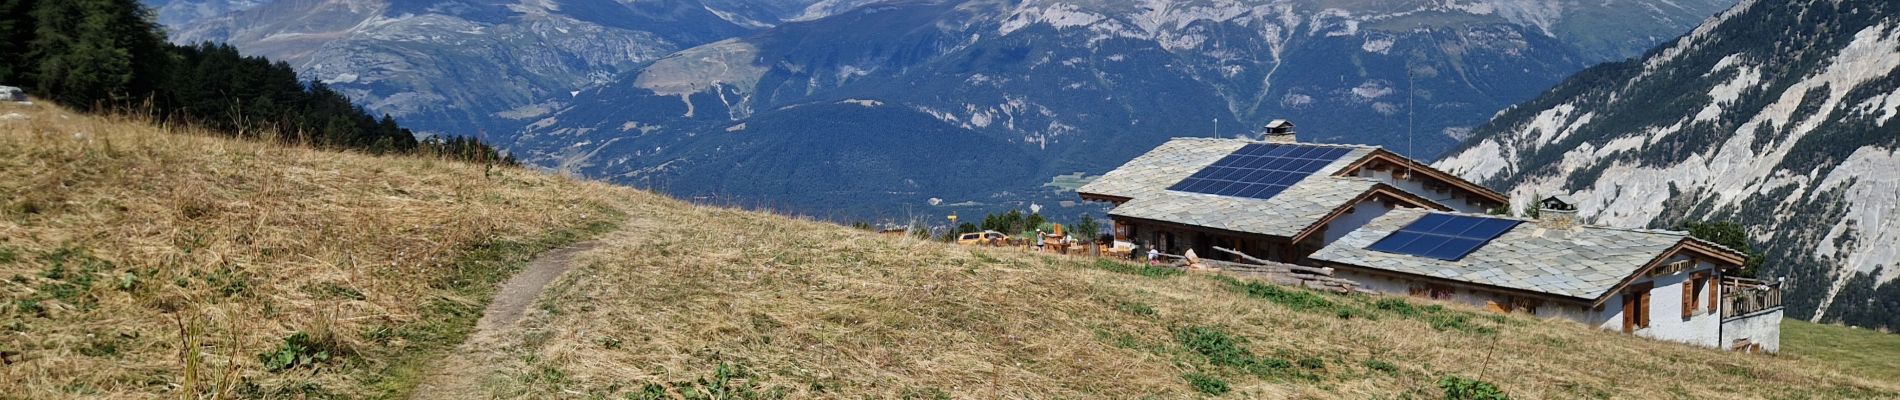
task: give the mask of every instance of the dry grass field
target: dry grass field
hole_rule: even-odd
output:
[[[1001,250],[973,249],[863,234],[833,225],[730,210],[673,206],[634,211],[628,230],[607,234],[602,248],[586,256],[540,300],[543,312],[517,340],[513,372],[490,377],[488,390],[500,397],[545,397],[546,392],[609,398],[954,398],[1181,398],[1217,393],[1243,398],[1445,398],[1447,385],[1482,381],[1515,398],[1896,398],[1896,383],[1854,374],[1824,360],[1729,353],[1641,339],[1590,329],[1573,323],[1496,315],[1396,298],[1330,295],[1111,262],[1086,262]]]
[[[76,115],[54,106],[0,105],[0,354],[0,398],[142,398],[371,397],[404,391],[413,382],[419,366],[466,334],[493,284],[533,253],[620,222],[619,204],[644,193],[516,169],[498,169],[418,157],[381,157],[210,137],[202,133],[159,128],[129,120]]]
[[[1859,374],[1855,366],[1810,351],[1777,356],[1733,354],[1617,335],[1569,323],[1499,315],[1405,299],[1322,294],[1177,271],[884,237],[832,224],[685,203],[642,192],[535,173],[411,157],[380,157],[213,138],[115,119],[78,116],[50,107],[0,106],[0,308],[0,398],[400,398],[469,331],[494,286],[534,253],[588,236],[602,240],[544,293],[519,330],[502,341],[495,373],[480,378],[479,397],[656,399],[855,398],[1445,398],[1448,386],[1478,393],[1491,386],[1515,398],[1897,398],[1900,386],[1883,374]]]

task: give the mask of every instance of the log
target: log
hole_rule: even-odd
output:
[[[1261,266],[1289,269],[1293,271],[1330,276],[1334,273],[1334,268],[1319,268],[1302,266],[1265,260],[1253,257],[1240,252],[1214,245],[1213,249],[1235,255],[1244,260],[1252,262]]]

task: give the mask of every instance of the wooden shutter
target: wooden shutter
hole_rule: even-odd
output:
[[[1682,282],[1682,318],[1695,317],[1695,289],[1702,284],[1694,279],[1690,279]]]
[[[1708,288],[1706,289],[1707,297],[1707,304],[1708,312],[1713,315],[1719,315],[1720,285],[1720,280],[1716,278],[1712,277],[1707,282]]]
[[[1638,326],[1642,328],[1646,328],[1650,326],[1650,301],[1652,296],[1647,287],[1639,293],[1638,316]]]
[[[1636,325],[1636,295],[1633,291],[1623,295],[1623,333],[1632,333]]]

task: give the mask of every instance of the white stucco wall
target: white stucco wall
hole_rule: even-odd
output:
[[[1451,190],[1440,192],[1427,189],[1422,180],[1398,179],[1394,174],[1396,170],[1378,171],[1367,169],[1361,169],[1358,176],[1375,179],[1407,192],[1448,207],[1458,212],[1471,213],[1484,213],[1489,212],[1480,206],[1470,204],[1465,199],[1454,196],[1459,191]]]
[[[1328,223],[1324,229],[1321,246],[1329,245],[1337,240],[1367,224],[1374,219],[1385,214],[1395,208],[1386,206],[1384,201],[1365,201],[1355,205],[1349,213],[1344,214]]]
[[[1729,348],[1739,341],[1745,340],[1750,343],[1759,344],[1763,352],[1774,353],[1778,352],[1780,337],[1780,326],[1784,317],[1782,308],[1776,308],[1771,311],[1755,313],[1724,322],[1722,326],[1722,338],[1720,342],[1723,348]]]
[[[1649,327],[1636,329],[1633,333],[1637,336],[1709,347],[1721,347],[1721,318],[1719,309],[1711,311],[1707,304],[1708,294],[1704,288],[1697,300],[1697,308],[1688,319],[1682,318],[1682,302],[1683,288],[1693,273],[1711,271],[1716,267],[1706,262],[1698,262],[1691,267],[1673,274],[1639,278],[1632,282],[1632,286],[1651,282],[1649,310]],[[1623,323],[1623,300],[1628,294],[1620,294],[1611,297],[1604,305],[1604,318],[1599,323],[1600,328],[1621,331]],[[1667,264],[1685,258],[1679,256],[1663,263]]]

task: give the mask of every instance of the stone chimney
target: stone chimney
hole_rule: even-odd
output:
[[[1565,230],[1582,225],[1577,217],[1576,201],[1566,195],[1555,195],[1543,199],[1539,201],[1538,218],[1539,224],[1544,227],[1555,230]]]
[[[1263,135],[1263,140],[1270,143],[1298,143],[1294,130],[1294,124],[1284,119],[1277,119],[1268,123],[1265,127],[1265,131]]]

